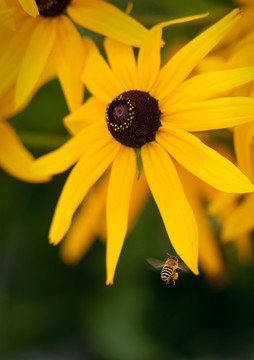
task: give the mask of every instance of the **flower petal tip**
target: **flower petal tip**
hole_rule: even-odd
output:
[[[109,285],[113,285],[113,280],[107,280],[106,283],[107,287]]]

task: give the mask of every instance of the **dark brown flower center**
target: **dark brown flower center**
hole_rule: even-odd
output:
[[[63,13],[70,2],[72,0],[36,0],[36,3],[38,7],[40,15],[44,16],[45,17],[53,17],[59,15]]]
[[[155,138],[156,132],[161,125],[160,118],[161,113],[158,106],[158,101],[146,92],[134,90],[122,93],[118,96],[108,105],[106,113],[106,121],[110,132],[117,141],[124,145],[135,148],[139,148],[146,143],[154,140]]]

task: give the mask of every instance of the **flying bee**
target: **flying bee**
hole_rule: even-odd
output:
[[[149,258],[148,257],[147,262],[156,269],[161,269],[161,279],[167,284],[169,284],[169,282],[172,278],[173,284],[175,286],[175,282],[178,278],[178,273],[177,271],[178,269],[184,272],[190,271],[189,270],[189,268],[182,262],[179,263],[178,258],[175,256],[169,256],[166,261],[164,261],[157,259],[153,258]]]

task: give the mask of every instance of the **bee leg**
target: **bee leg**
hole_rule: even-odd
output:
[[[178,274],[176,271],[172,279],[173,283],[174,286],[175,284],[175,282],[178,278]]]

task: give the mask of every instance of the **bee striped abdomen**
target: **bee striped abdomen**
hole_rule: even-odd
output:
[[[171,278],[171,277],[173,273],[173,268],[166,265],[162,268],[161,273],[161,279],[164,281],[166,281]]]

